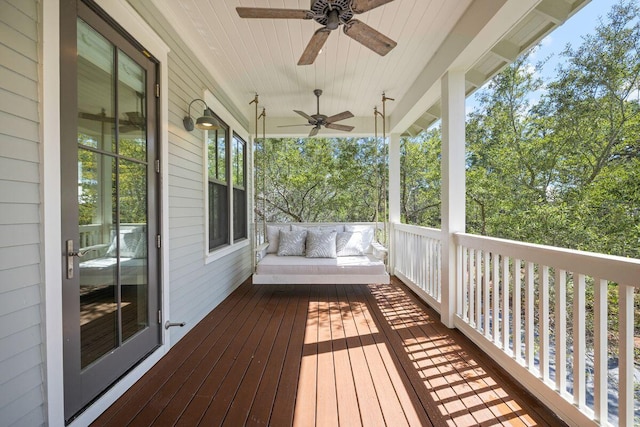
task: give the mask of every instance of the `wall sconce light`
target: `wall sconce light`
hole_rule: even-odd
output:
[[[184,117],[183,122],[184,127],[188,131],[192,131],[194,128],[194,123],[190,112],[192,104],[197,101],[201,101],[205,106],[205,108],[202,116],[198,118],[195,123],[195,127],[202,130],[215,130],[220,129],[220,124],[216,118],[213,115],[212,110],[208,106],[204,100],[200,99],[195,99],[189,103],[188,111],[188,115]]]

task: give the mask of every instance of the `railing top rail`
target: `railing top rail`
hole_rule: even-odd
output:
[[[520,242],[497,238],[461,233],[455,233],[455,240],[457,244],[473,249],[479,249],[548,266],[615,282],[619,284],[628,285],[640,288],[640,259],[627,258],[616,256],[549,246]]]
[[[442,237],[440,229],[431,228],[427,227],[414,225],[399,223],[394,223],[393,227],[397,230],[414,234],[438,240],[441,240]]]

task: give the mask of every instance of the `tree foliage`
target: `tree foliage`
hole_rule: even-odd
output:
[[[268,222],[284,221],[305,222],[340,221],[371,221],[383,217],[382,202],[385,194],[382,188],[382,174],[386,172],[382,157],[382,146],[372,138],[354,139],[319,138],[307,139],[285,138],[260,141],[257,147],[255,160],[256,166],[256,207],[257,217]]]
[[[540,64],[531,64],[529,56],[524,55],[493,79],[479,97],[480,108],[469,116],[467,127],[467,196],[468,228],[470,232],[532,242],[640,258],[640,141],[640,110],[638,102],[640,67],[640,16],[637,4],[624,0],[614,7],[592,35],[584,36],[579,47],[567,46],[561,55],[564,59],[554,78],[545,84],[539,77]],[[532,102],[533,95],[542,92],[538,102]]]

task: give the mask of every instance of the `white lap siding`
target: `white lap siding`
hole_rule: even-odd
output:
[[[42,304],[43,284],[41,269],[40,184],[40,159],[38,82],[38,15],[39,3],[35,0],[0,0],[0,425],[15,425],[36,426],[44,424]]]

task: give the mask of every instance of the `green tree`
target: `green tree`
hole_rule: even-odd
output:
[[[439,228],[441,224],[440,207],[441,176],[440,171],[441,143],[441,135],[439,129],[433,129],[413,138],[402,138],[400,147],[401,155],[400,187],[401,197],[401,212],[403,222]]]
[[[381,146],[372,138],[350,138],[346,139],[326,138],[314,138],[306,139],[285,138],[260,141],[256,151],[256,179],[257,193],[256,208],[258,218],[269,221],[319,222],[324,221],[372,221],[383,216],[381,210],[384,193],[382,186],[381,173],[386,173],[386,166],[381,163]]]

